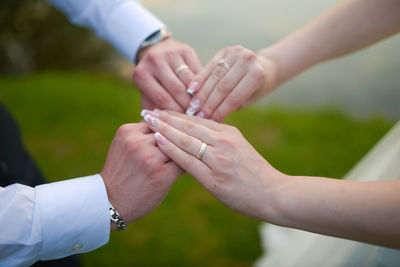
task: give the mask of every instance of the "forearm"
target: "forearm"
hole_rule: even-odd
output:
[[[2,208],[0,215],[0,226],[3,230],[0,234],[0,266],[27,266],[39,260],[49,260],[68,256],[73,254],[87,252],[95,249],[108,242],[110,224],[106,189],[99,175],[85,177],[58,182],[40,185],[34,188],[18,184],[14,184],[4,188],[0,187],[0,201]]]
[[[134,61],[140,45],[150,34],[166,26],[161,21],[141,5],[139,0],[116,1],[100,0],[89,0],[85,1],[75,0],[46,0],[51,4],[67,15],[70,21],[74,24],[90,28],[101,38],[107,41],[112,45],[123,55],[130,61]]]
[[[279,85],[312,66],[321,62],[347,54],[363,48],[392,35],[400,31],[400,0],[349,0],[343,2],[325,13],[307,25],[270,47],[261,50],[259,53],[269,58],[277,64],[279,76],[277,79]]]
[[[400,248],[400,196],[400,180],[376,182],[360,182],[314,177],[302,177],[286,176],[279,188],[270,196],[276,198],[268,201],[275,203],[273,219],[271,215],[266,220],[283,226],[290,227],[327,235],[339,237],[396,248]]]

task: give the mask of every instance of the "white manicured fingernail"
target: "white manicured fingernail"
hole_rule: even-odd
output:
[[[149,124],[154,127],[158,127],[159,125],[159,120],[156,118],[148,114],[146,116],[145,114],[144,120]]]
[[[151,122],[150,118],[151,120],[151,116],[147,114],[144,116],[144,120],[148,123],[150,124]]]
[[[157,131],[154,135],[156,140],[162,145],[166,145],[168,142],[166,138],[158,132]]]
[[[187,90],[188,93],[190,94],[194,94],[194,92],[198,89],[199,85],[200,84],[196,81],[194,81],[189,87]]]
[[[143,118],[144,117],[148,111],[149,110],[143,109],[140,114]]]
[[[159,116],[159,114],[153,111],[146,110],[142,110],[141,115],[142,117],[146,117],[144,116],[149,115],[153,117],[158,118]]]
[[[186,114],[190,116],[193,116],[196,112],[199,107],[200,107],[200,103],[201,103],[200,99],[197,98],[195,99],[190,103],[190,107],[187,109]]]
[[[193,116],[196,111],[192,108],[188,108],[190,109],[187,109],[186,114],[190,116]]]

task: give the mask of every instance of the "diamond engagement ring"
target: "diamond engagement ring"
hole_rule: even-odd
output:
[[[230,68],[229,63],[228,65],[224,59],[220,59],[218,62],[218,66],[219,65],[223,67],[227,70],[231,69]]]

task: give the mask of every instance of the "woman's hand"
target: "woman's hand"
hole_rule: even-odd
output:
[[[235,110],[249,105],[258,100],[277,86],[276,79],[276,67],[274,63],[267,58],[241,46],[236,46],[232,47],[227,47],[218,52],[202,71],[200,71],[190,84],[188,92],[194,95],[186,112],[189,116],[197,113],[199,117],[210,118],[216,121],[221,121]]]
[[[143,111],[142,114],[152,130],[156,132],[155,136],[159,147],[169,158],[194,177],[212,194],[224,204],[246,216],[265,220],[268,211],[273,210],[270,206],[271,202],[265,199],[271,197],[275,189],[269,185],[274,181],[283,179],[285,176],[276,170],[261,157],[235,127],[221,124],[197,117],[192,117],[174,112],[156,111]],[[203,142],[208,145],[201,159],[197,157]]]

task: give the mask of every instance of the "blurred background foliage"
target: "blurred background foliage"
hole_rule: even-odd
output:
[[[92,32],[86,29],[72,25],[64,15],[42,0],[2,0],[0,3],[0,72],[8,74],[23,73],[39,71],[47,69],[56,69],[63,70],[72,69],[77,70],[108,71],[112,66],[111,62],[115,59],[120,59],[119,55],[105,42],[96,37]]]
[[[129,74],[133,66],[127,66],[118,54],[88,30],[72,26],[64,16],[43,1],[35,0],[1,0],[0,8],[0,100],[16,118],[20,126],[26,146],[50,181],[54,181],[92,174],[100,171],[104,163],[108,147],[117,128],[123,123],[140,121],[140,106],[139,91],[131,82],[120,78],[121,71]],[[81,255],[84,266],[250,266],[262,252],[258,230],[259,222],[244,217],[223,206],[209,194],[189,175],[184,175],[178,180],[165,200],[154,212],[131,225],[126,233],[111,233],[111,240],[107,245],[93,252]],[[322,108],[317,111],[304,108],[284,108],[278,104],[265,107],[255,107],[236,112],[229,117],[226,122],[237,126],[254,146],[273,166],[288,174],[342,177],[384,134],[393,125],[393,121],[380,115],[364,118],[355,118],[336,109]]]

